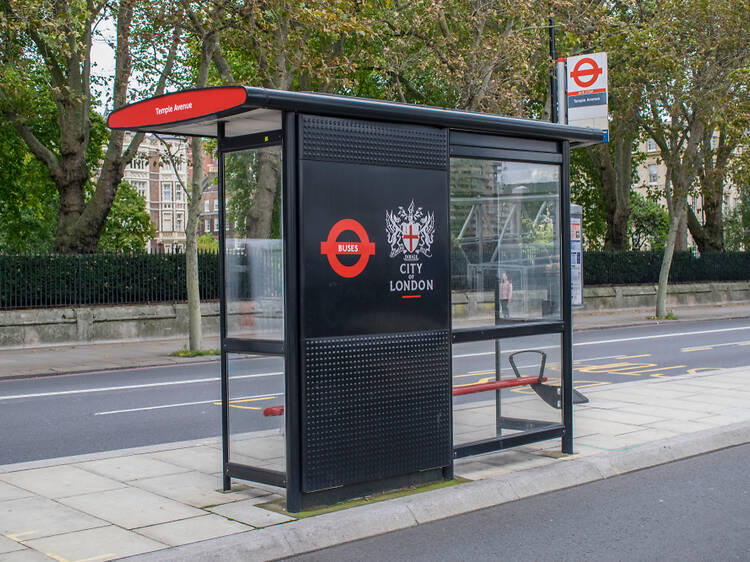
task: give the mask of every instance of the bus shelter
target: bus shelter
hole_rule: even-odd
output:
[[[573,451],[572,335],[570,277],[569,163],[570,149],[603,141],[602,131],[536,121],[339,96],[231,86],[178,92],[134,103],[109,115],[110,128],[165,134],[216,138],[218,153],[218,224],[220,279],[221,394],[224,489],[230,489],[233,478],[286,487],[287,509],[292,512],[364,494],[452,477],[454,459],[559,437],[563,453]]]

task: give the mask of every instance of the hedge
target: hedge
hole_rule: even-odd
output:
[[[583,257],[584,285],[630,284],[657,283],[662,261],[663,252],[584,252]],[[699,257],[688,251],[675,252],[670,270],[669,281],[673,283],[716,281],[739,281],[750,280],[750,252],[740,252],[707,253]]]

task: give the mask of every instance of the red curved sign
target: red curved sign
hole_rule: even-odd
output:
[[[333,270],[343,278],[352,278],[358,276],[365,268],[371,255],[375,255],[375,243],[371,242],[363,226],[358,222],[352,219],[341,219],[331,228],[327,240],[321,242],[321,254],[326,255]],[[346,231],[353,231],[357,236],[360,242],[341,242],[337,240],[339,235]],[[350,266],[346,266],[339,261],[337,255],[358,255],[359,258],[356,263]]]
[[[109,115],[108,124],[110,128],[133,128],[170,123],[191,119],[213,114],[242,105],[246,100],[246,93],[244,87],[221,87],[179,92],[165,95],[141,101],[115,111]]]
[[[592,59],[587,57],[579,60],[571,72],[571,76],[577,85],[583,88],[593,85],[604,70]],[[591,77],[587,79],[584,77]],[[582,65],[588,65],[585,67]]]

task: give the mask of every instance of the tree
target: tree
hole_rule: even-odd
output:
[[[99,250],[111,252],[118,251],[141,252],[145,250],[147,244],[156,234],[156,229],[146,209],[146,200],[127,182],[121,182],[106,221],[99,243]]]
[[[737,157],[736,150],[741,145],[747,146],[750,141],[750,131],[746,129],[750,113],[750,102],[745,88],[739,88],[745,95],[739,97],[733,107],[730,121],[724,113],[717,116],[720,121],[718,129],[708,128],[704,134],[702,141],[703,162],[698,173],[698,191],[705,220],[701,222],[692,208],[688,208],[687,225],[700,253],[711,252],[720,252],[724,250],[724,202],[725,184],[729,178],[733,160]]]
[[[644,11],[649,25],[631,30],[628,43],[633,49],[632,73],[642,75],[644,103],[638,116],[645,133],[656,142],[667,171],[663,194],[669,210],[670,226],[665,246],[657,291],[656,316],[666,316],[666,294],[669,272],[680,226],[686,220],[687,196],[700,170],[706,150],[702,141],[718,114],[733,111],[727,94],[737,85],[738,73],[748,65],[748,27],[743,23],[750,8],[747,0],[717,0],[707,3],[701,0],[669,0],[660,2],[634,2],[631,9]]]
[[[520,2],[500,1],[421,0],[413,2],[379,5],[372,17],[377,34],[374,39],[381,44],[372,51],[373,79],[384,85],[385,97],[464,109],[519,115],[530,115],[534,103],[531,95],[539,79],[539,65],[545,69],[545,81],[551,63],[547,54],[548,12],[561,2],[524,1]]]
[[[631,201],[630,206],[632,210],[629,219],[629,249],[642,251],[647,249],[656,250],[663,250],[669,227],[669,217],[667,211],[658,203],[635,192],[631,192]]]
[[[130,52],[136,0],[122,0],[112,7],[107,1],[81,0],[0,0],[0,54],[4,61],[0,76],[0,112],[16,129],[33,155],[44,164],[59,194],[59,208],[54,247],[59,252],[94,252],[127,163],[134,157],[143,135],[136,135],[124,150],[124,132],[111,131],[95,185],[90,197],[85,197],[91,173],[86,156],[92,142],[92,118],[93,99],[91,50],[97,26],[103,18],[112,17],[116,22],[116,61],[112,100],[115,108],[125,105],[132,65]],[[43,83],[54,101],[54,113],[57,124],[57,136],[46,140],[34,124],[40,114],[35,102],[35,76],[44,75]],[[163,79],[170,71],[170,61],[164,68]],[[165,83],[162,79],[156,93],[163,91]]]

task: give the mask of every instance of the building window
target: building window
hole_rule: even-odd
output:
[[[214,232],[218,231],[218,220],[219,219],[215,218],[213,220],[213,230]]]
[[[209,232],[210,232],[211,228],[211,219],[208,219],[208,218],[204,220],[204,233]]]
[[[655,164],[649,164],[648,166],[649,182],[651,184],[656,184],[658,181],[658,176],[657,165]]]
[[[210,210],[210,201],[208,200],[204,200],[204,212],[209,212]]]
[[[175,230],[179,232],[180,232],[184,231],[183,222],[183,214],[181,213],[176,213],[175,218]]]
[[[653,152],[657,151],[657,146],[654,140],[652,139],[648,139],[647,142],[647,151],[649,152]]]
[[[148,159],[133,159],[128,166],[129,169],[134,170],[146,170],[148,167]]]
[[[136,190],[140,196],[147,200],[148,200],[147,195],[147,183],[148,182],[144,181],[135,180],[131,182],[133,186]]]
[[[172,225],[172,214],[170,213],[164,213],[162,217],[162,231],[166,232],[170,232],[173,230]]]
[[[183,197],[183,194],[181,186],[177,183],[175,183],[174,186],[175,187],[174,194],[174,200],[177,201],[182,201]]]
[[[162,190],[163,194],[162,197],[162,201],[166,202],[168,201],[172,201],[172,183],[170,182],[164,182],[162,185]]]
[[[218,199],[214,199],[213,202],[213,209],[216,213],[218,210]]]

